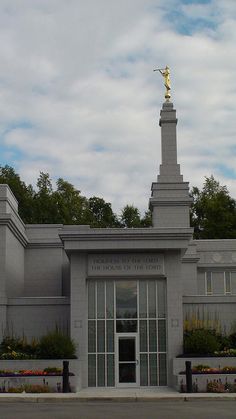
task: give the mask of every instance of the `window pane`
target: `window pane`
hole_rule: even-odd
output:
[[[119,337],[119,361],[136,361],[136,342],[135,338],[132,337],[128,338],[130,337],[125,338]]]
[[[158,318],[165,318],[166,316],[166,285],[165,281],[161,280],[158,280],[157,283],[157,287],[158,305]]]
[[[119,382],[122,383],[135,383],[136,381],[136,365],[133,363],[120,363],[119,366]]]
[[[231,293],[231,285],[230,272],[225,272],[225,292],[227,293]]]
[[[94,320],[90,320],[88,323],[88,352],[96,352],[96,321]]]
[[[162,386],[166,386],[167,384],[167,379],[166,362],[166,355],[164,354],[159,354],[159,385]]]
[[[166,321],[164,320],[159,320],[158,323],[158,351],[161,352],[165,352],[166,350]]]
[[[104,320],[101,320],[97,321],[97,352],[105,352],[105,322]]]
[[[104,281],[97,281],[97,318],[105,318],[105,292]]]
[[[97,357],[98,367],[98,376],[97,374],[98,380],[98,386],[105,386],[105,355],[101,354],[100,353]]]
[[[119,333],[137,332],[137,320],[117,320],[116,323],[116,332]]]
[[[143,386],[148,386],[148,355],[146,354],[140,354],[140,385]]]
[[[139,314],[140,318],[147,318],[147,281],[139,281]]]
[[[212,294],[212,281],[211,272],[206,272],[206,293],[208,294]]]
[[[108,354],[107,357],[107,386],[114,386],[115,384],[114,364],[114,355],[112,354]]]
[[[157,354],[150,354],[149,357],[149,370],[150,382],[150,386],[157,386]]]
[[[135,281],[117,281],[116,286],[116,314],[117,318],[137,318],[137,282]]]
[[[156,352],[157,350],[157,335],[156,324],[156,320],[150,320],[149,323],[149,352]]]
[[[140,334],[140,352],[147,352],[147,321],[145,320],[140,320],[139,324]]]
[[[232,294],[236,294],[236,272],[231,272],[231,290]]]
[[[107,281],[106,284],[106,314],[107,318],[114,318],[114,285],[113,281]]]
[[[96,318],[95,311],[95,282],[92,281],[88,281],[88,318],[90,319],[94,319]]]
[[[201,271],[203,272],[198,272],[197,277],[197,283],[198,291],[198,295],[205,295],[206,290],[205,289],[205,272]]]
[[[148,281],[148,300],[149,314],[149,318],[155,318],[156,316],[156,286],[155,281]]]
[[[88,386],[91,387],[95,387],[96,385],[96,355],[88,355]]]
[[[224,272],[212,272],[212,282],[213,294],[219,294],[223,295],[224,293]]]
[[[107,337],[107,352],[114,352],[114,321],[112,320],[108,320],[106,323],[107,327],[106,329]]]

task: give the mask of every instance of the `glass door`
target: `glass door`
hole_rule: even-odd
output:
[[[137,334],[122,334],[116,334],[116,379],[118,387],[133,387],[138,386],[139,376],[139,364],[137,348]]]

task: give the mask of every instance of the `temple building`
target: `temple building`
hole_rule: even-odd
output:
[[[95,229],[85,225],[25,225],[19,217],[17,201],[7,185],[0,185],[0,338],[8,331],[18,336],[25,335],[30,339],[44,334],[57,326],[70,333],[77,346],[79,377],[79,388],[94,387],[125,387],[174,386],[173,359],[182,352],[184,319],[196,319],[220,322],[222,328],[227,332],[235,321],[236,305],[236,240],[192,240],[193,231],[190,226],[189,207],[191,203],[188,183],[184,181],[177,161],[176,112],[168,97],[161,108],[160,119],[162,158],[157,180],[151,186],[150,208],[152,213],[152,227],[132,229],[105,228]]]

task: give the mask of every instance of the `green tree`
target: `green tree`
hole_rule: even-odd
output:
[[[121,213],[120,220],[121,226],[127,228],[135,228],[142,227],[141,220],[140,212],[139,212],[138,208],[137,208],[132,205],[126,205],[123,209]]]
[[[10,188],[17,200],[19,205],[19,214],[22,219],[25,223],[34,223],[33,204],[35,193],[31,185],[26,186],[26,184],[21,180],[19,175],[15,171],[12,167],[7,165],[3,167],[0,165],[0,184],[7,184]]]
[[[200,190],[196,187],[192,187],[191,194],[193,198],[193,203],[191,207],[191,224],[194,229],[194,236],[198,239],[213,239],[236,238],[236,201],[232,198],[230,196],[226,186],[221,186],[219,182],[215,180],[213,176],[209,177],[206,177],[202,190]]]
[[[88,201],[88,207],[89,211],[87,213],[85,219],[86,217],[87,224],[90,224],[92,228],[93,227],[118,227],[119,225],[117,217],[113,212],[112,209],[111,204],[106,202],[103,198],[95,197],[91,197]]]
[[[35,223],[40,223],[83,224],[87,224],[93,227],[149,227],[151,224],[151,214],[148,210],[142,218],[138,209],[132,205],[125,206],[119,219],[112,209],[111,204],[107,202],[103,199],[95,196],[88,199],[80,194],[80,192],[70,183],[61,178],[56,181],[57,190],[54,190],[49,173],[40,172],[37,182],[37,191],[35,191],[31,185],[26,185],[11,166],[0,167],[0,183],[5,183],[9,185],[19,204],[19,213],[23,221],[30,224]]]
[[[152,224],[152,216],[150,210],[146,211],[143,217],[140,214],[140,212],[137,207],[136,207],[132,205],[126,205],[123,209],[120,216],[120,227],[127,228],[139,228],[150,227]]]
[[[80,191],[75,188],[72,184],[66,181],[61,178],[57,179],[57,190],[53,194],[53,198],[56,203],[57,209],[57,222],[64,224],[82,224],[86,223],[86,214],[88,211],[88,200],[84,197],[80,195]]]
[[[141,218],[141,226],[144,227],[151,227],[152,225],[152,215],[150,210],[146,211],[143,218]]]
[[[39,223],[49,223],[49,224],[58,222],[57,217],[57,206],[56,201],[54,197],[53,191],[52,182],[48,173],[40,172],[39,179],[38,177],[37,184],[38,190],[34,198],[34,214],[35,222]]]

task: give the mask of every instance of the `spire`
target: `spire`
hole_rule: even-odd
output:
[[[161,143],[162,159],[162,163],[160,166],[160,173],[158,177],[158,181],[163,182],[169,182],[184,181],[180,173],[180,167],[177,163],[177,143],[176,128],[177,124],[176,111],[173,107],[173,103],[169,102],[165,102],[160,113],[160,117],[159,124],[161,128]]]
[[[161,139],[162,161],[160,167],[160,171],[156,181],[152,185],[152,194],[149,205],[152,212],[153,227],[189,227],[189,207],[191,203],[191,199],[189,196],[189,191],[188,182],[183,182],[183,178],[180,172],[180,166],[177,162],[177,146],[176,129],[177,123],[176,112],[173,106],[173,103],[166,101],[162,107],[159,124],[161,128]]]

